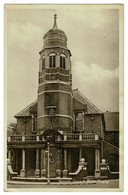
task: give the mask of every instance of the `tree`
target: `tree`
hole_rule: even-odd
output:
[[[8,125],[7,130],[7,137],[13,135],[15,135],[16,134],[17,124],[13,122],[12,122]]]

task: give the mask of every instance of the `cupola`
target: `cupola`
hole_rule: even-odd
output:
[[[60,47],[66,49],[67,49],[67,38],[64,32],[65,31],[63,31],[59,29],[58,30],[57,23],[57,16],[55,13],[54,18],[54,23],[53,28],[48,31],[44,36],[43,38],[44,40],[44,44],[43,49],[54,47]]]

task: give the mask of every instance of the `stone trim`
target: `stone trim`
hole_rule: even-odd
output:
[[[68,75],[58,72],[54,73],[46,73],[42,76],[39,76],[39,78],[42,78],[46,76],[44,75],[50,75],[53,74],[51,75],[61,74],[59,75],[70,77],[70,74]]]
[[[73,95],[69,92],[58,90],[50,90],[48,91],[44,91],[38,94],[38,96],[44,93],[58,93],[56,92],[62,93],[66,93],[72,96],[73,99]]]
[[[55,81],[46,81],[40,84],[39,83],[39,87],[46,84],[59,83],[70,86],[70,82],[58,81],[59,80]]]
[[[68,115],[56,114],[54,115],[43,115],[36,117],[38,118],[49,117],[54,116],[54,117],[56,116],[59,117],[57,116],[62,117],[71,118],[73,121],[73,118],[72,117]]]

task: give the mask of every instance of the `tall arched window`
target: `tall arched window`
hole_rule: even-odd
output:
[[[43,56],[42,61],[42,71],[45,67],[45,56]]]
[[[54,53],[51,53],[49,56],[49,67],[52,68],[56,67],[56,57]]]
[[[75,130],[79,130],[79,131],[83,130],[83,113],[81,112],[79,112],[75,114]]]
[[[65,69],[66,67],[66,66],[65,63],[66,65],[65,60],[65,56],[66,55],[62,54],[60,56],[60,68]]]

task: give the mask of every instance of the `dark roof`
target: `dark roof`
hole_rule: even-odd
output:
[[[106,112],[105,114],[104,112],[105,126],[105,131],[119,131],[119,112]]]
[[[73,98],[79,102],[83,105],[86,105],[87,109],[87,113],[89,114],[94,113],[102,113],[102,111],[101,111],[90,101],[77,89],[74,89],[73,92]]]
[[[18,113],[14,116],[15,118],[22,117],[27,117],[31,115],[31,112],[36,112],[37,110],[37,100],[36,100],[33,102],[24,109]]]
[[[82,110],[86,112],[87,112],[87,105],[85,104],[80,103],[78,100],[74,99],[73,100],[73,109],[74,111],[78,111]]]

